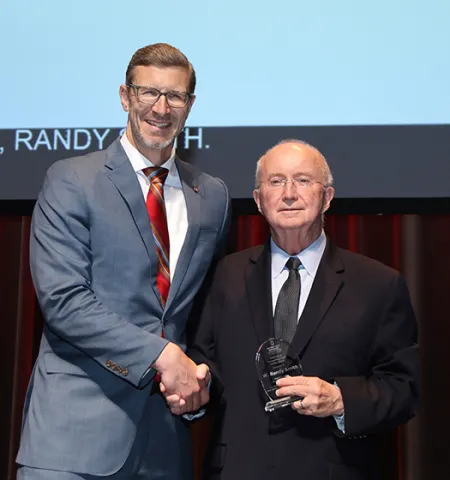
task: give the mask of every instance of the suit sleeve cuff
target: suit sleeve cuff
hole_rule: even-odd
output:
[[[339,430],[344,434],[345,434],[345,412],[340,415],[333,415],[333,417],[336,423]],[[336,382],[334,382],[334,386],[336,386],[340,391],[340,389]]]

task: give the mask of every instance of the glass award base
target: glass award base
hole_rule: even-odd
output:
[[[293,397],[292,396],[288,397],[284,397],[274,400],[272,400],[266,403],[265,407],[265,411],[268,412],[272,412],[280,409],[290,405],[295,402],[303,399],[303,397],[297,396]]]

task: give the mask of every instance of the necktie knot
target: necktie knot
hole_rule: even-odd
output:
[[[287,260],[286,264],[286,268],[290,271],[294,270],[298,270],[299,267],[301,263],[298,257],[291,257]]]
[[[162,185],[164,185],[165,182],[167,178],[169,171],[169,170],[163,167],[148,167],[143,169],[143,172],[148,178],[151,183],[158,183]]]

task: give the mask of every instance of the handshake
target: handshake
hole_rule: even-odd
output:
[[[161,379],[159,387],[173,415],[181,415],[198,411],[203,406],[209,402],[209,385],[211,378],[209,367],[205,364],[196,365],[175,343],[168,343],[156,361],[150,366],[159,372]]]

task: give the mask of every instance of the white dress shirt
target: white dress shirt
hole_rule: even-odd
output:
[[[173,149],[170,158],[161,166],[170,170],[164,184],[164,195],[170,244],[169,259],[170,276],[172,281],[180,253],[186,236],[188,225],[188,219],[186,203],[180,178],[175,163],[175,149]],[[142,171],[145,168],[155,166],[134,147],[129,141],[125,133],[120,141],[131,164],[137,176],[145,200],[146,199],[150,184],[149,180]]]

